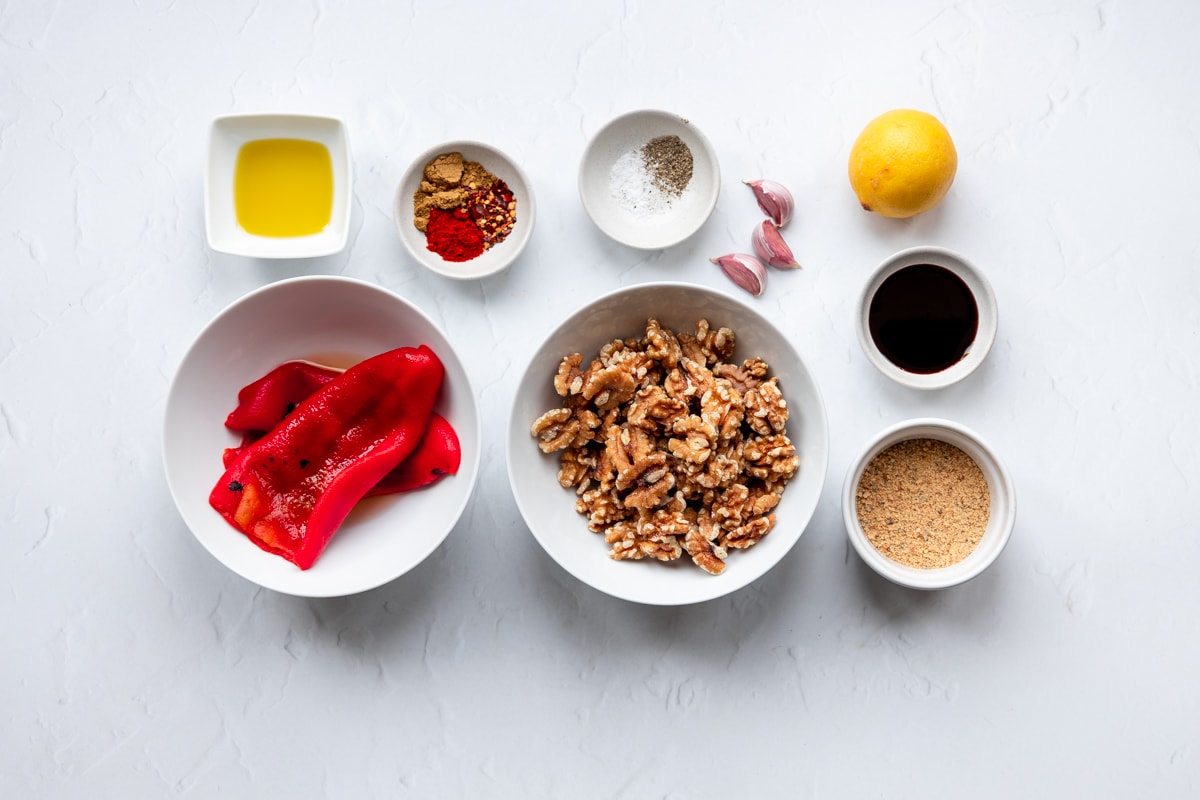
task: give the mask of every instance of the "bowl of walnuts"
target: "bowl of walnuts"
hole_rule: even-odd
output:
[[[681,605],[705,601],[731,593],[764,575],[792,549],[813,516],[825,481],[828,459],[828,426],[821,395],[810,371],[786,337],[761,314],[735,298],[702,286],[667,282],[625,287],[588,303],[561,322],[534,353],[516,390],[507,437],[508,472],[515,499],[529,530],[551,558],[579,580],[609,595],[651,605]]]

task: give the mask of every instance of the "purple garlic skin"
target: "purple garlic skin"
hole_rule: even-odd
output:
[[[780,183],[766,179],[742,181],[751,188],[761,210],[774,222],[777,227],[783,227],[791,218],[794,208],[794,200],[790,191]]]
[[[733,253],[711,259],[712,263],[717,264],[722,270],[735,284],[755,297],[760,296],[765,286],[766,274],[766,269],[760,260],[749,254]]]
[[[797,269],[802,266],[796,261],[792,252],[772,220],[763,220],[755,229],[752,238],[753,248],[758,256],[770,266],[781,269]]]

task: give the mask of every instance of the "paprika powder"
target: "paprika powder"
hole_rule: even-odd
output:
[[[282,556],[304,571],[313,565],[355,504],[414,450],[425,433],[444,375],[444,367],[430,348],[398,348],[362,361],[314,392],[277,426],[234,456],[210,494],[209,503],[220,515],[264,550]]]
[[[466,211],[462,208],[451,211],[435,208],[430,211],[426,231],[427,249],[438,254],[447,261],[456,262],[468,261],[480,255],[484,250],[485,236],[477,224],[470,219]]]

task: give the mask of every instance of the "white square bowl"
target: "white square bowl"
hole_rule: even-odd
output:
[[[205,213],[207,242],[213,250],[235,255],[263,258],[302,258],[328,255],[339,252],[345,247],[348,237],[352,199],[352,166],[345,126],[340,119],[323,115],[274,114],[235,114],[215,118],[210,130],[208,160],[205,176]],[[246,142],[271,138],[289,138],[318,142],[328,149],[333,169],[333,201],[330,221],[322,231],[310,235],[293,237],[272,237],[255,235],[247,231],[238,223],[234,195],[234,176],[239,151]]]

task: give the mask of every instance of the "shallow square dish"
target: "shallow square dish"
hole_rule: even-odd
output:
[[[596,133],[587,146],[581,162],[578,181],[581,200],[588,215],[601,231],[617,242],[639,249],[662,249],[683,241],[699,230],[712,213],[720,190],[720,173],[718,159],[708,139],[689,120],[665,111],[639,110],[617,117]],[[688,146],[693,158],[693,174],[684,193],[665,209],[638,214],[626,208],[614,194],[612,172],[619,159],[640,148],[655,137],[676,135]]]
[[[766,573],[792,549],[813,516],[826,478],[829,445],[826,414],[818,387],[799,354],[779,330],[755,310],[737,300],[712,289],[680,283],[652,283],[617,290],[580,308],[550,332],[528,365],[517,387],[507,433],[508,476],[520,511],[534,537],[557,563],[579,580],[609,595],[649,605],[682,605],[718,598],[744,587]],[[542,454],[530,427],[539,416],[563,402],[553,389],[553,379],[563,357],[577,352],[591,359],[601,346],[618,337],[640,337],[650,316],[672,331],[694,331],[697,319],[706,318],[712,327],[729,326],[736,336],[735,363],[754,356],[764,359],[778,380],[791,412],[786,429],[800,459],[799,472],[789,481],[775,510],[776,526],[753,547],[729,553],[724,573],[714,576],[695,565],[687,555],[674,562],[612,560],[602,535],[589,531],[586,518],[575,511],[575,492],[558,485],[559,453]]]
[[[168,485],[181,515],[197,540],[220,562],[239,575],[266,588],[293,595],[319,597],[347,595],[371,589],[404,574],[431,554],[455,526],[471,494],[480,459],[480,421],[474,393],[459,357],[436,325],[423,313],[398,296],[369,283],[333,276],[313,276],[283,280],[249,293],[222,311],[204,328],[182,360],[167,396],[162,454]],[[207,497],[223,473],[222,451],[240,443],[240,437],[224,427],[225,416],[236,406],[238,391],[282,362],[300,358],[342,368],[392,348],[427,344],[439,356],[446,372],[435,410],[451,422],[460,440],[462,459],[458,473],[417,491],[369,498],[358,503],[312,568],[302,571],[283,558],[263,551],[210,507]]]
[[[516,162],[494,147],[477,141],[457,140],[431,147],[413,160],[402,177],[394,197],[393,214],[397,234],[412,257],[425,268],[444,277],[461,280],[472,280],[497,274],[508,268],[522,252],[531,235],[536,217],[536,203],[530,182]],[[460,151],[465,160],[477,162],[508,185],[516,202],[516,217],[513,229],[505,239],[471,260],[459,262],[448,261],[427,248],[426,235],[413,225],[413,196],[418,189],[427,164],[439,155]]]
[[[209,246],[214,250],[235,255],[263,258],[298,258],[322,256],[340,252],[346,245],[349,230],[352,199],[352,166],[345,127],[341,120],[331,117],[293,114],[236,114],[215,118],[210,131],[208,161],[205,176],[205,202],[206,234]],[[311,235],[292,237],[269,237],[249,233],[238,222],[234,198],[234,178],[239,150],[246,142],[272,138],[287,138],[314,141],[326,146],[331,159],[333,172],[333,202],[330,221],[322,231]]]

